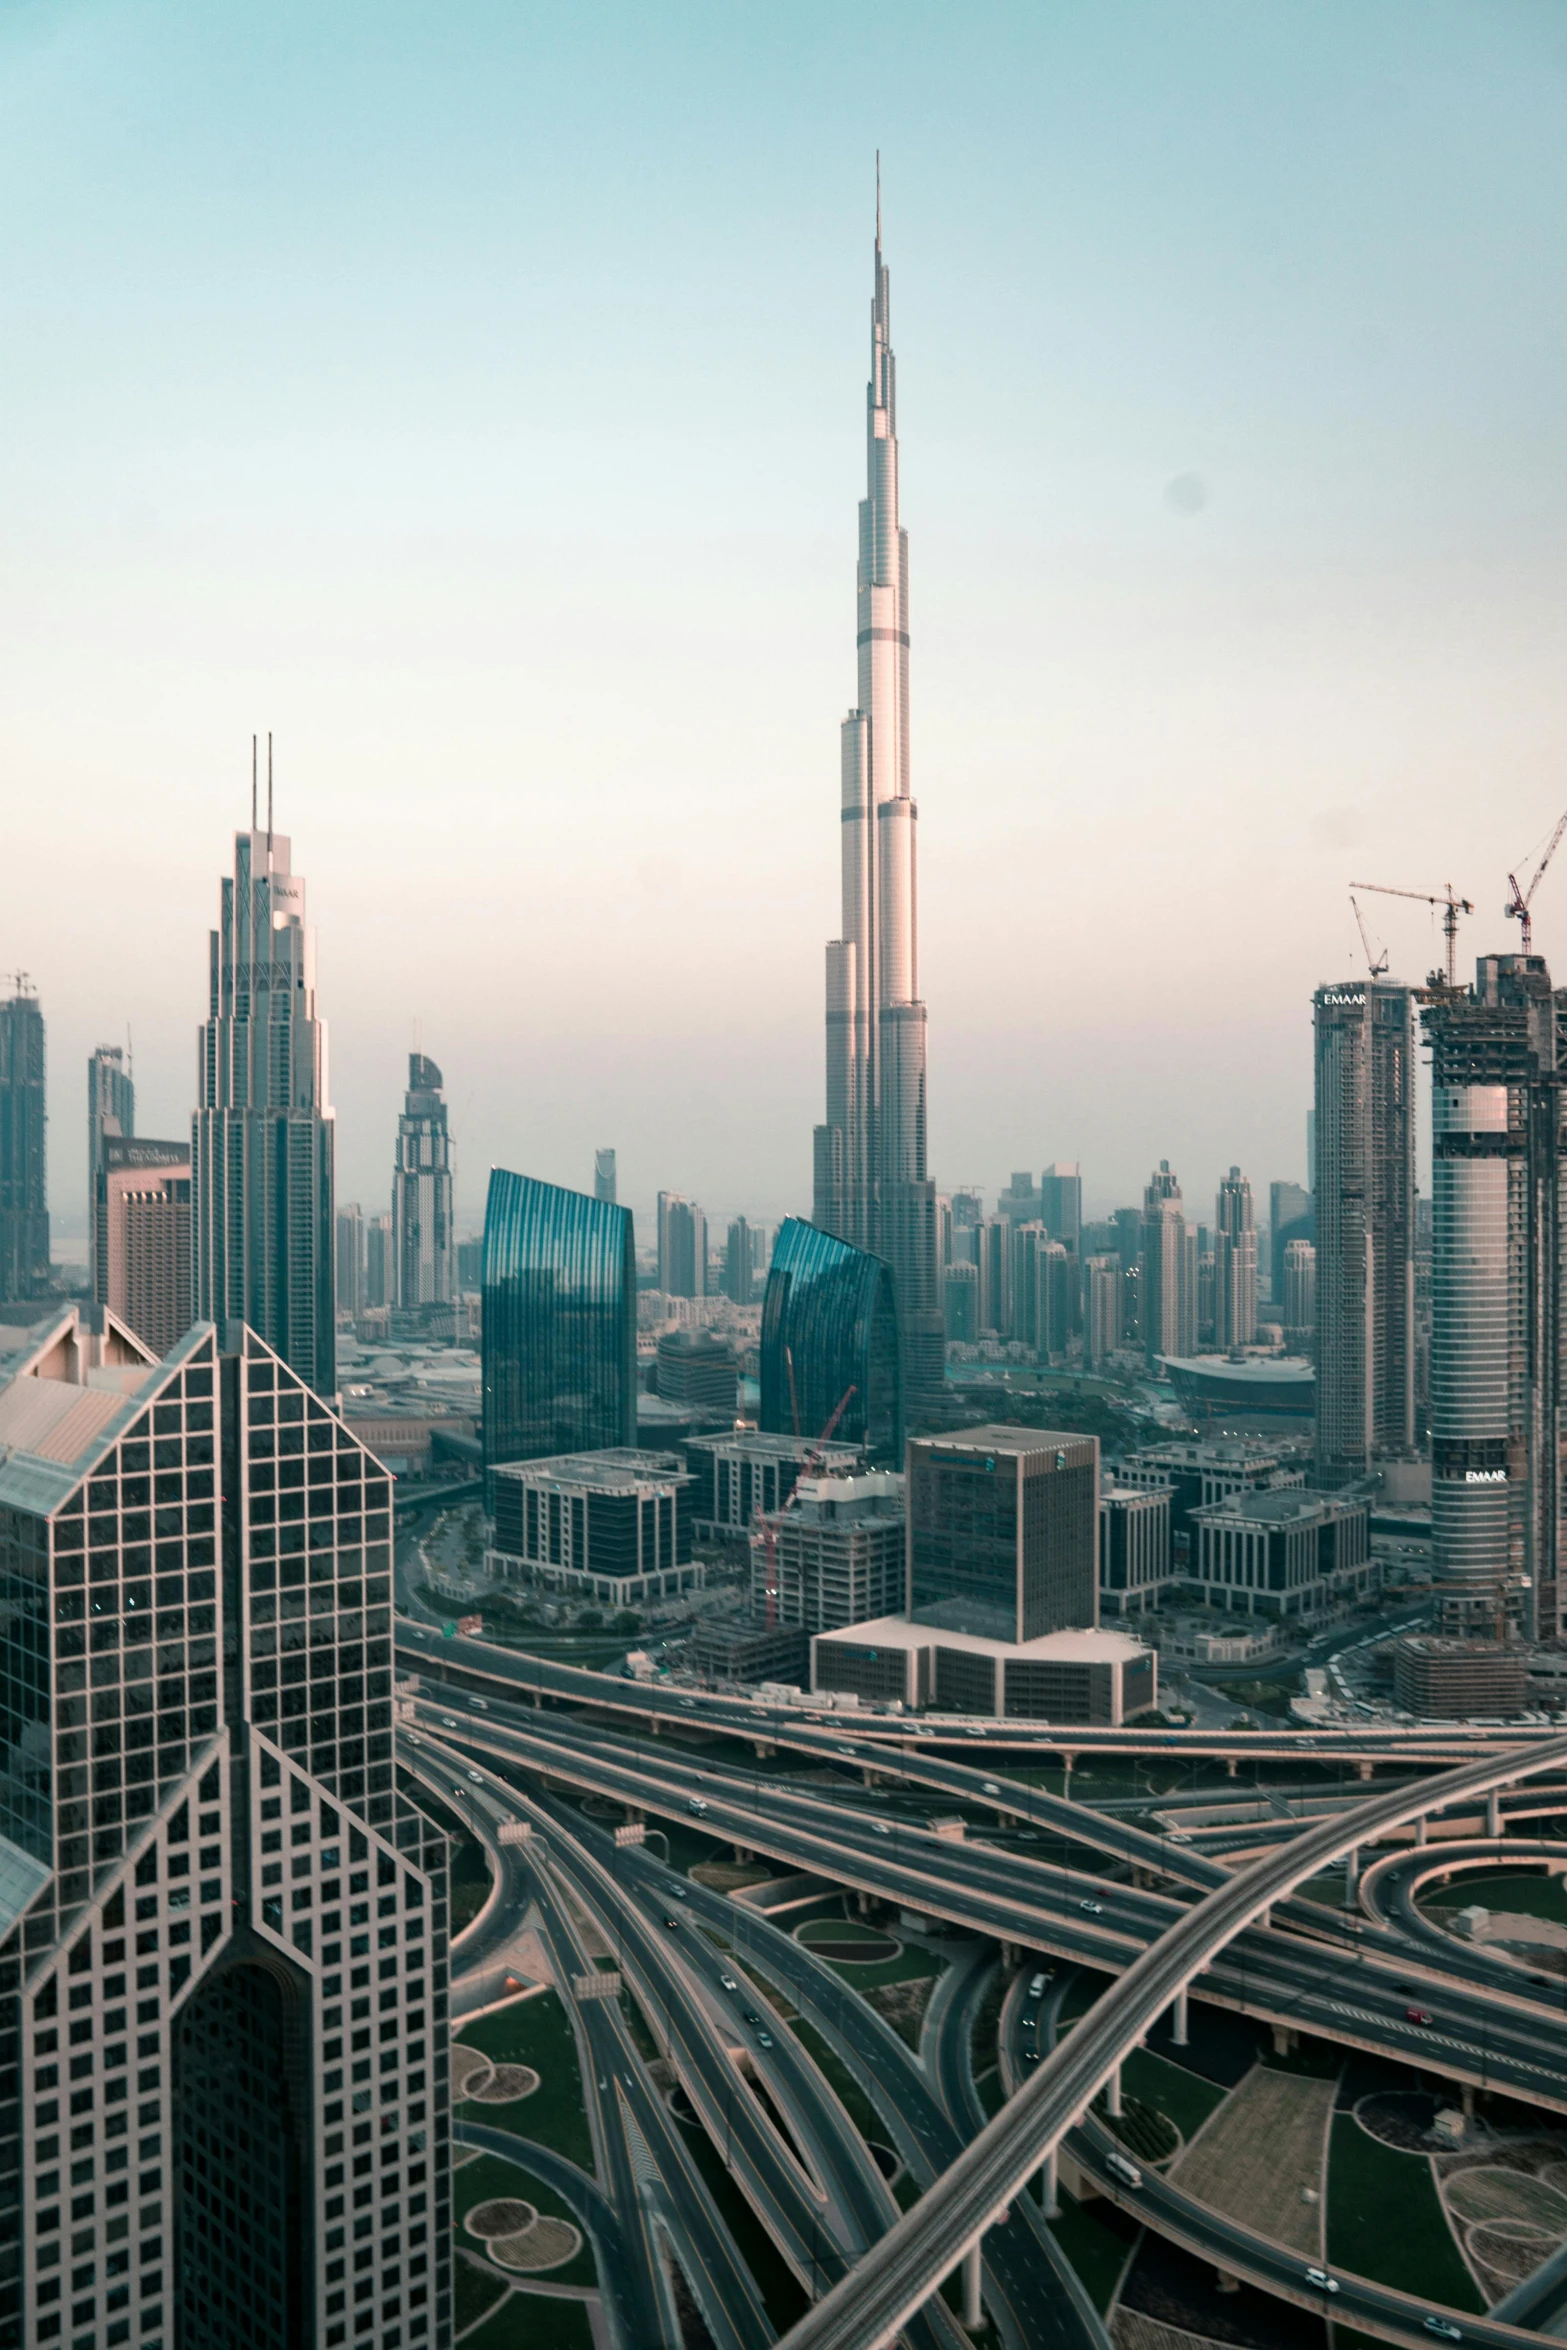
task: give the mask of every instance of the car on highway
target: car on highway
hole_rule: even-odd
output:
[[[440,1717],[441,1726],[449,1728],[456,1729],[458,1725],[454,1718],[448,1717]]]
[[[721,1973],[719,1978],[721,1987],[727,1992],[732,1993],[737,1991],[739,1987],[736,1979],[727,1973]]]
[[[1104,1904],[1092,1899],[1082,1899],[1079,1904],[1080,1911],[1087,1914],[1102,1915]]]
[[[1134,2188],[1141,2188],[1144,2176],[1138,2166],[1117,2150],[1112,2150],[1106,2153],[1104,2160],[1106,2170]]]
[[[884,1836],[890,1836],[892,1832],[890,1824],[879,1820],[871,1822],[873,1831]]]
[[[1323,2269],[1312,2267],[1304,2271],[1304,2281],[1319,2291],[1330,2294],[1337,2294],[1341,2289],[1338,2282]]]
[[[1040,2061],[1040,2052],[1037,2047],[1029,2047],[1024,2050],[1024,2063],[1034,2064]]]
[[[976,1725],[965,1725],[964,1734],[971,1737],[984,1737],[987,1733],[983,1727]]]
[[[1462,2330],[1457,2324],[1443,2317],[1431,2314],[1423,2322],[1423,2330],[1445,2340],[1456,2342],[1461,2342],[1464,2338]]]
[[[482,1774],[475,1770],[470,1770],[467,1774],[470,1781],[476,1784],[483,1785],[483,1781]]]
[[[705,1816],[708,1808],[707,1802],[702,1798],[693,1796],[688,1800],[687,1809],[689,1814],[699,1817]]]
[[[991,1796],[998,1796],[1001,1791],[998,1783],[986,1779],[982,1784],[982,1791]]]
[[[1043,1994],[1046,1987],[1047,1975],[1043,1970],[1035,1973],[1031,1979],[1028,1988],[1028,1998],[1038,2000]]]
[[[1430,2026],[1434,2020],[1432,2012],[1420,2006],[1412,2005],[1406,2008],[1405,2015],[1407,2021],[1420,2025]]]
[[[679,1703],[682,1708],[689,1710],[695,1710],[696,1706],[696,1701],[692,1698],[687,1697],[679,1699]]]
[[[770,2049],[775,2045],[771,2035],[764,2029],[759,2029],[756,2034],[757,2042],[760,2047]]]
[[[666,1929],[673,1930],[678,1930],[680,1920],[673,1916],[666,1916],[663,1922]]]
[[[471,1707],[482,1712],[488,1711],[488,1701],[481,1696],[469,1696],[467,1701]]]
[[[747,2024],[758,2027],[763,2022],[760,2014],[753,2010],[747,2009],[744,2013],[744,2019]]]

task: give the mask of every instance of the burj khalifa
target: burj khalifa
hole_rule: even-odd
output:
[[[935,1190],[927,1175],[926,1008],[918,996],[917,966],[916,804],[910,792],[908,545],[900,520],[895,361],[890,342],[889,275],[883,259],[878,191],[867,423],[867,493],[859,508],[858,613],[858,699],[842,725],[842,928],[826,949],[826,1118],[814,1136],[814,1222],[846,1241],[880,1255],[893,1269],[902,1339],[905,1405],[914,1419],[940,1415],[944,1374],[944,1325],[939,1303]]]

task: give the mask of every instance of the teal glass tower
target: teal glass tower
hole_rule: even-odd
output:
[[[901,1465],[903,1446],[903,1395],[896,1293],[891,1269],[883,1260],[800,1219],[787,1219],[779,1230],[764,1296],[760,1360],[760,1429],[815,1439],[830,1431],[836,1441],[862,1445],[872,1457]]]
[[[636,1444],[636,1281],[632,1214],[616,1204],[496,1168],[490,1178],[484,1233],[482,1373],[484,1459],[487,1470],[501,1463]]]

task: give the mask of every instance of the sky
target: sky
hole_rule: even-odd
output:
[[[459,1225],[477,1227],[492,1163],[584,1187],[608,1143],[639,1215],[662,1187],[768,1218],[809,1207],[811,1127],[821,1114],[823,943],[837,930],[838,722],[854,695],[855,506],[863,486],[874,153],[881,148],[912,599],[912,773],[920,810],[921,987],[930,1009],[930,1171],[947,1187],[1077,1158],[1091,1210],[1130,1200],[1165,1157],[1201,1216],[1231,1162],[1254,1181],[1304,1178],[1312,987],[1364,967],[1346,889],[1356,879],[1471,897],[1461,953],[1510,947],[1505,880],[1566,807],[1567,17],[1555,0],[1028,0],[1028,5],[419,5],[410,0],[0,0],[0,971],[28,971],[49,1021],[51,1200],[62,1234],[84,1220],[83,1061],[131,1032],[143,1133],[188,1129],[209,930],[248,800],[251,733],[275,734],[278,811],[318,927],[343,1199],[385,1203],[405,1060],[417,1037],[444,1069],[457,1143]],[[1424,905],[1368,895],[1361,906],[1396,975],[1423,977],[1441,945]],[[1567,850],[1537,895],[1536,946],[1567,967]]]

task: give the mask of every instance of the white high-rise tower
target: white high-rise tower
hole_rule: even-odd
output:
[[[842,728],[842,930],[827,948],[826,1120],[815,1132],[813,1220],[821,1227],[884,1258],[893,1270],[902,1340],[906,1408],[916,1420],[940,1409],[944,1368],[944,1329],[938,1294],[935,1190],[926,1167],[926,1014],[917,981],[916,804],[910,793],[908,539],[900,523],[895,371],[890,335],[888,272],[883,260],[878,186],[870,382],[867,399],[867,494],[860,506],[858,581],[858,701]]]

